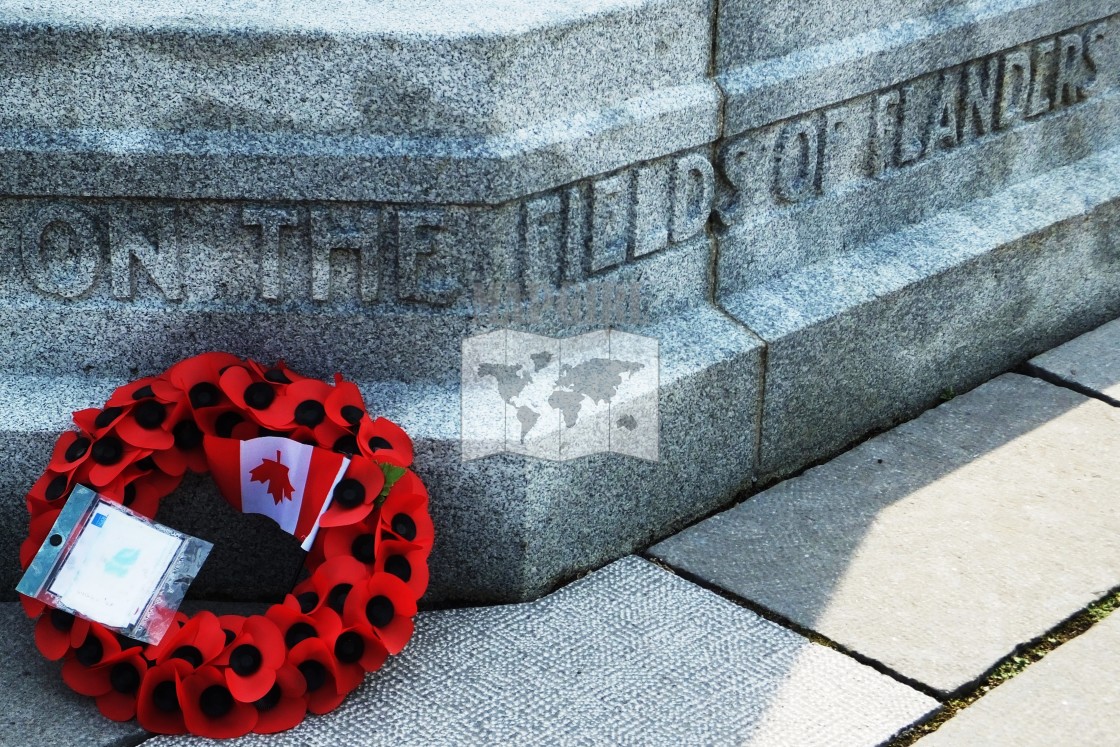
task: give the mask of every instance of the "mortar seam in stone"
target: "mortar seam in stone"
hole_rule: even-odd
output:
[[[892,669],[884,663],[860,653],[818,632],[799,624],[766,606],[740,596],[697,575],[674,565],[661,558],[657,558],[655,562],[658,566],[751,612],[804,638],[807,642],[829,648],[850,658],[942,704],[947,698],[946,694]],[[654,560],[646,552],[640,556],[647,560]]]

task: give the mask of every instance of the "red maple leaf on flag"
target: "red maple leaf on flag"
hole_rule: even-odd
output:
[[[289,479],[289,468],[281,462],[281,453],[278,449],[275,460],[265,458],[261,464],[250,471],[251,481],[268,485],[266,491],[271,494],[276,504],[279,505],[283,499],[291,500],[295,491]]]

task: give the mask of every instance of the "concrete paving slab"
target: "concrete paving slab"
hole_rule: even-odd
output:
[[[104,718],[98,711],[92,699],[76,694],[62,682],[59,663],[45,660],[34,646],[33,624],[25,615],[19,603],[1,603],[0,611],[0,666],[0,747],[14,747],[80,745],[91,747],[126,747],[137,744],[149,734],[135,722],[117,723]]]
[[[428,613],[420,616],[416,636],[405,652],[372,677],[336,711],[280,735],[252,736],[224,743],[238,746],[313,747],[344,744],[379,745],[752,745],[876,745],[936,707],[936,701],[831,649],[825,648],[647,562],[633,557],[617,562],[535,603]],[[146,743],[147,747],[201,744],[200,739],[160,737]]]
[[[1059,379],[1083,387],[1108,400],[1113,404],[1120,406],[1120,318],[1100,327],[1031,360],[1031,364]]]
[[[935,690],[951,693],[976,679],[1019,644],[1039,636],[1120,583],[1120,475],[1114,465],[1120,449],[1120,410],[1034,378],[1006,374],[830,461],[652,547],[653,556],[790,619]]]
[[[1001,685],[919,742],[921,747],[941,747],[1012,744],[1022,747],[1051,747],[1055,745],[1109,745],[1117,742],[1116,714],[1120,712],[1120,681],[1114,674],[1120,667],[1120,615],[1113,614],[1077,638],[1065,644],[1013,679]]]

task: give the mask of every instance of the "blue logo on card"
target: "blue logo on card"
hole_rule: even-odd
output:
[[[107,515],[100,513],[96,513],[92,520],[92,524],[97,527],[102,527],[106,521]]]

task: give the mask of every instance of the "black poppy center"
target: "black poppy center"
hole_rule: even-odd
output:
[[[152,700],[154,704],[160,711],[168,713],[179,711],[180,709],[177,692],[174,681],[165,681],[157,684],[152,691]]]
[[[353,631],[349,631],[340,635],[336,640],[334,648],[334,652],[339,661],[346,663],[353,663],[359,660],[363,656],[365,648],[365,642],[359,634]]]
[[[165,406],[153,399],[143,401],[137,405],[133,411],[133,416],[139,426],[147,430],[151,430],[160,426],[165,419],[167,414]]]
[[[131,506],[136,497],[136,487],[135,483],[130,483],[125,487],[122,502],[124,506]]]
[[[337,439],[332,447],[335,452],[343,453],[349,455],[356,454],[359,450],[356,438],[352,435],[345,435]]]
[[[104,428],[110,425],[123,411],[123,407],[107,407],[98,414],[94,421],[97,428]]]
[[[76,650],[75,655],[76,659],[84,666],[89,667],[94,665],[101,661],[104,651],[101,641],[91,633],[82,645]]]
[[[301,642],[307,639],[316,637],[317,633],[314,627],[308,623],[304,622],[298,622],[289,628],[285,636],[285,643],[288,649],[292,649]]]
[[[392,621],[395,611],[392,601],[387,597],[383,595],[379,595],[370,599],[366,606],[365,612],[368,621],[375,627],[382,628],[386,626]]]
[[[154,459],[150,456],[149,456],[135,462],[135,467],[144,471],[153,471],[157,466]]]
[[[74,617],[70,614],[61,610],[56,609],[52,609],[50,615],[50,621],[53,627],[58,630],[63,632],[68,631],[72,628],[74,621]]]
[[[146,385],[133,392],[132,396],[133,400],[140,400],[154,397],[155,395],[150,385]]]
[[[307,614],[314,610],[319,604],[319,596],[314,592],[309,591],[302,593],[297,596],[297,600],[303,613]]]
[[[48,485],[45,492],[45,496],[48,501],[52,501],[61,497],[65,493],[68,481],[66,475],[57,475]]]
[[[363,484],[358,480],[351,478],[345,478],[338,483],[333,493],[334,501],[344,508],[353,508],[359,505],[364,501],[366,492]]]
[[[189,399],[193,408],[198,409],[214,406],[220,403],[222,398],[219,388],[214,384],[210,382],[200,382],[192,387],[189,391]]]
[[[328,594],[327,603],[330,608],[341,615],[346,599],[352,588],[352,584],[343,583],[333,587]]]
[[[90,446],[91,442],[88,438],[83,437],[79,437],[68,447],[65,453],[65,457],[66,461],[71,462],[75,461],[83,457],[87,452]]]
[[[115,665],[110,672],[109,679],[111,686],[116,692],[126,694],[135,692],[139,687],[141,680],[141,675],[132,664],[126,662],[122,662]]]
[[[198,668],[203,662],[203,656],[199,649],[191,645],[186,645],[178,648],[171,654],[171,658],[175,658],[184,660],[191,664],[193,667]]]
[[[274,367],[267,370],[264,374],[264,378],[268,381],[276,383],[287,384],[291,383],[291,379],[279,368]]]
[[[358,424],[365,413],[361,408],[353,405],[346,405],[341,408],[340,413],[343,419],[352,425]]]
[[[368,442],[369,448],[373,451],[380,449],[389,449],[393,447],[390,442],[384,438],[379,436],[371,437]]]
[[[282,690],[278,684],[274,684],[265,696],[252,703],[260,711],[269,711],[277,705],[282,695]]]
[[[215,430],[218,436],[225,438],[230,437],[234,428],[241,423],[244,422],[244,418],[236,412],[232,411],[228,411],[219,416],[215,422]]]
[[[322,403],[315,400],[306,400],[297,405],[294,416],[297,424],[309,427],[313,427],[319,425],[325,418],[325,409]]]
[[[228,646],[236,638],[236,634],[232,631],[227,629],[223,629],[223,632],[225,640],[225,644]]]
[[[230,668],[238,675],[247,677],[257,672],[261,668],[262,662],[262,656],[260,651],[254,646],[247,644],[242,644],[233,650],[230,657]]]
[[[275,397],[275,393],[271,385],[263,382],[257,382],[248,386],[244,392],[244,398],[247,405],[251,408],[257,410],[263,410],[268,408],[272,403]]]
[[[114,436],[109,435],[103,437],[93,444],[91,455],[94,461],[102,465],[113,465],[120,461],[123,454],[123,445],[121,441]]]
[[[318,661],[308,660],[298,665],[298,668],[303,675],[306,682],[308,692],[313,692],[322,687],[325,683],[327,679],[327,671],[324,665]]]
[[[203,691],[199,700],[199,707],[206,716],[215,719],[224,717],[232,710],[234,703],[233,697],[226,687],[219,685],[212,685]]]
[[[375,538],[373,534],[368,533],[357,536],[353,541],[351,547],[351,554],[362,563],[369,563],[373,562],[375,555]]]
[[[393,555],[386,560],[385,567],[385,571],[399,578],[403,581],[408,582],[411,577],[411,567],[410,563],[406,557],[401,555]]]
[[[174,427],[173,432],[175,446],[181,450],[187,451],[196,448],[202,441],[203,433],[194,422],[190,420],[183,420]]]
[[[414,520],[408,514],[402,513],[398,513],[391,519],[391,529],[398,535],[406,540],[410,541],[414,540],[417,534],[417,528]]]

